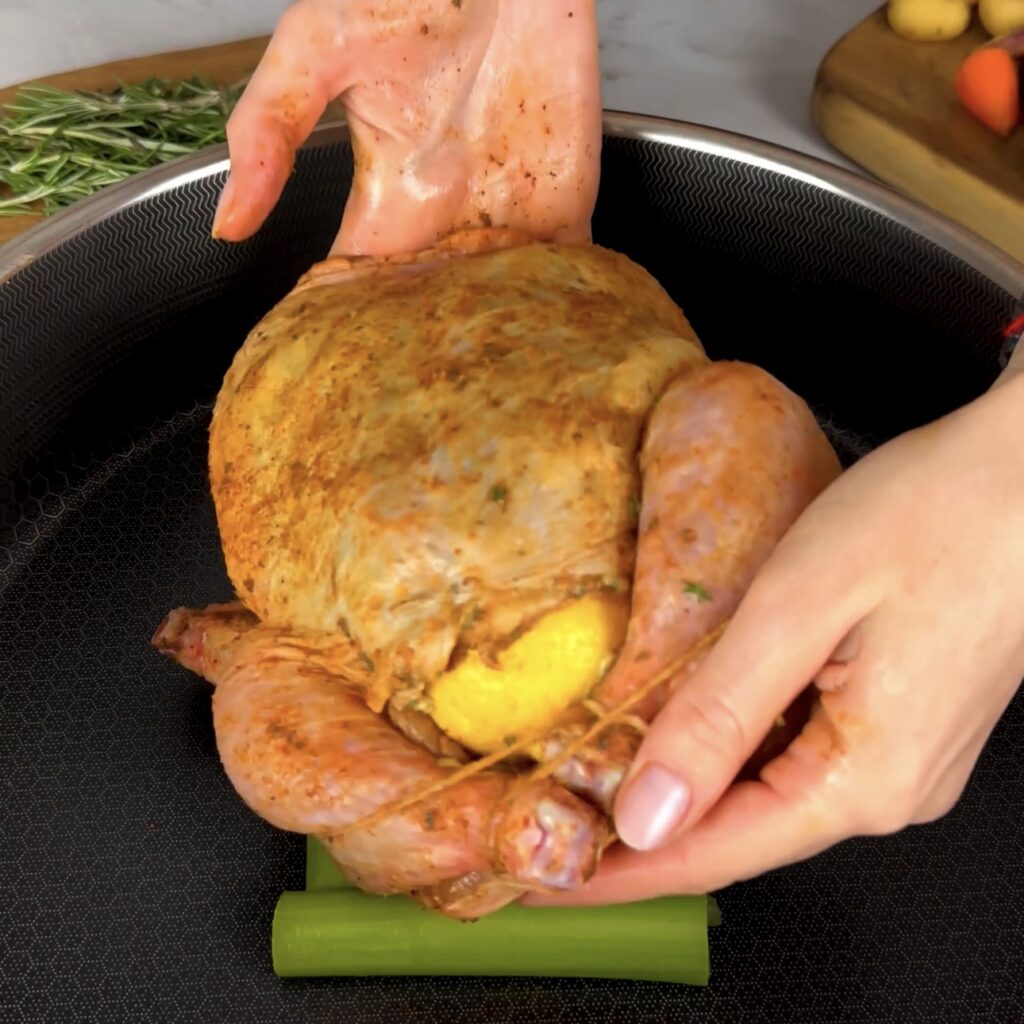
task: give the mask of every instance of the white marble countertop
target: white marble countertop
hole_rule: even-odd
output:
[[[739,132],[846,165],[845,161],[817,134],[808,115],[814,72],[828,48],[847,30],[879,5],[880,0],[599,0],[605,107],[675,118]],[[0,86],[65,70],[151,53],[206,45],[270,32],[287,0],[0,0]]]

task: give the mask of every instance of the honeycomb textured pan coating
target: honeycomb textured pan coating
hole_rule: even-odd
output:
[[[1024,1016],[1024,715],[1017,699],[994,735],[959,807],[943,821],[883,840],[854,840],[816,859],[719,894],[724,924],[713,931],[711,988],[549,980],[365,979],[281,983],[269,968],[270,920],[279,892],[302,886],[303,840],[263,825],[236,798],[216,759],[207,686],[150,651],[147,639],[168,608],[229,597],[204,468],[208,415],[222,373],[251,325],[331,243],[351,171],[348,147],[335,143],[304,151],[280,206],[255,240],[233,248],[208,238],[221,175],[202,176],[96,222],[10,278],[0,289],[0,1016],[3,1022],[346,1021],[373,1022],[772,1022],[1010,1022]],[[737,159],[617,136],[607,141],[595,237],[647,265],[681,303],[712,355],[758,361],[811,401],[848,462],[888,437],[947,411],[985,389],[997,371],[999,331],[1014,309],[1014,296],[883,214],[831,192]]]

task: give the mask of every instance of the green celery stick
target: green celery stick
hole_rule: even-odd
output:
[[[354,889],[353,884],[341,871],[319,840],[312,836],[306,836],[306,857],[305,886],[307,891],[331,889]]]
[[[313,977],[313,972],[331,976],[361,974],[501,974],[507,972],[500,967],[493,970],[478,969],[470,971],[450,966],[441,971],[432,971],[429,964],[420,963],[420,967],[381,969],[377,967],[359,970],[357,965],[345,964],[346,952],[336,940],[339,936],[344,940],[347,933],[330,915],[353,905],[348,901],[333,910],[331,902],[318,907],[306,899],[297,905],[292,898],[305,894],[291,893],[287,895],[281,924],[275,915],[273,937],[274,970],[284,977],[295,976]],[[327,892],[342,892],[355,898],[354,912],[361,919],[365,900],[380,902],[382,898],[358,893],[318,839],[308,836],[306,840],[306,889],[308,893]],[[422,928],[424,914],[428,915],[426,942],[431,942],[435,923],[439,921],[446,931],[452,931],[437,914],[432,914],[400,897],[386,900],[390,927],[409,934],[401,940],[407,946],[407,957],[418,952],[408,944],[417,941],[415,929]],[[323,942],[331,948],[319,948],[315,953],[316,961],[311,970],[307,969],[305,958],[307,950],[298,950],[302,957],[297,961],[293,940],[317,943],[317,938],[306,933],[306,921],[310,908],[327,917],[327,933]],[[721,915],[714,897],[708,896],[705,909],[707,928],[720,924]],[[656,906],[664,913],[675,913],[679,900],[663,899],[643,904],[648,913]],[[693,984],[706,984],[709,971],[706,950],[702,978],[674,977],[668,979]],[[591,907],[587,909],[587,928],[602,927],[596,916],[610,908]],[[566,913],[579,915],[581,911],[565,908],[544,911],[563,920]],[[609,974],[606,967],[595,974],[584,963],[584,976],[615,977],[619,974]],[[697,912],[697,896],[685,899],[687,915]],[[531,912],[520,907],[509,907],[499,912],[500,918],[507,919],[510,912],[526,913]],[[580,976],[580,970],[556,970],[550,973],[568,976]],[[399,911],[396,921],[390,911],[404,904],[414,912]],[[481,921],[470,925],[454,922],[458,929],[479,928]],[[516,974],[541,975],[541,970],[515,970]],[[284,952],[285,962],[279,965],[284,940],[291,948]],[[471,939],[472,934],[459,931],[457,938],[462,941],[467,933]],[[372,927],[365,920],[360,927]],[[627,976],[632,977],[637,973],[630,971]],[[487,925],[487,929],[494,929],[494,925]],[[563,927],[558,935],[564,935]],[[495,921],[493,916],[486,921]]]
[[[302,892],[285,892],[278,901],[272,927],[273,970],[279,977],[378,976],[382,975],[577,977],[626,979],[706,986],[709,976],[708,923],[712,905],[706,897],[672,897],[638,903],[596,907],[525,908],[514,904],[472,923],[460,922],[427,910],[404,897],[379,897],[353,890],[329,888]]]

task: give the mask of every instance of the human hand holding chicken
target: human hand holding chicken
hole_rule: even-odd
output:
[[[232,242],[252,235],[273,207],[291,170],[295,149],[304,141],[332,99],[343,99],[359,168],[332,253],[348,255],[422,251],[454,230],[494,224],[558,242],[589,239],[589,219],[597,189],[601,123],[596,26],[592,0],[514,3],[481,0],[302,0],[288,7],[227,126],[232,169],[215,218],[214,234]]]
[[[1012,363],[998,387],[956,413],[881,447],[844,474],[807,509],[761,570],[720,642],[695,674],[682,682],[653,725],[617,798],[616,824],[625,846],[610,852],[593,880],[573,893],[530,901],[575,903],[629,901],[670,893],[709,891],[811,856],[848,837],[889,833],[943,816],[957,802],[986,740],[1019,686],[1024,666],[1024,465],[1015,427],[1024,419],[1024,379]],[[803,732],[752,781],[732,782],[749,752],[808,679],[816,680],[816,706]]]

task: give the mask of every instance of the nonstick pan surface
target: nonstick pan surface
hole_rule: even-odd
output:
[[[149,636],[170,607],[230,599],[205,472],[206,432],[211,404],[227,364],[253,324],[330,245],[351,175],[351,155],[341,127],[318,129],[269,223],[252,241],[233,247],[211,241],[208,227],[227,165],[222,149],[144,175],[70,210],[0,253],[0,1014],[1,1021],[171,1021],[562,1022],[1009,1022],[1024,1019],[1024,714],[1018,698],[995,732],[958,807],[942,821],[892,837],[848,842],[820,857],[720,893],[723,922],[712,934],[712,983],[706,990],[626,983],[516,979],[360,979],[281,982],[270,971],[270,920],[279,893],[302,885],[303,839],[262,824],[235,796],[216,759],[208,686],[150,651]],[[595,238],[644,263],[682,304],[712,355],[759,362],[812,402],[847,462],[897,433],[943,414],[985,390],[997,373],[1001,329],[1017,310],[1024,283],[1020,269],[947,223],[861,180],[787,152],[718,132],[610,113]]]

